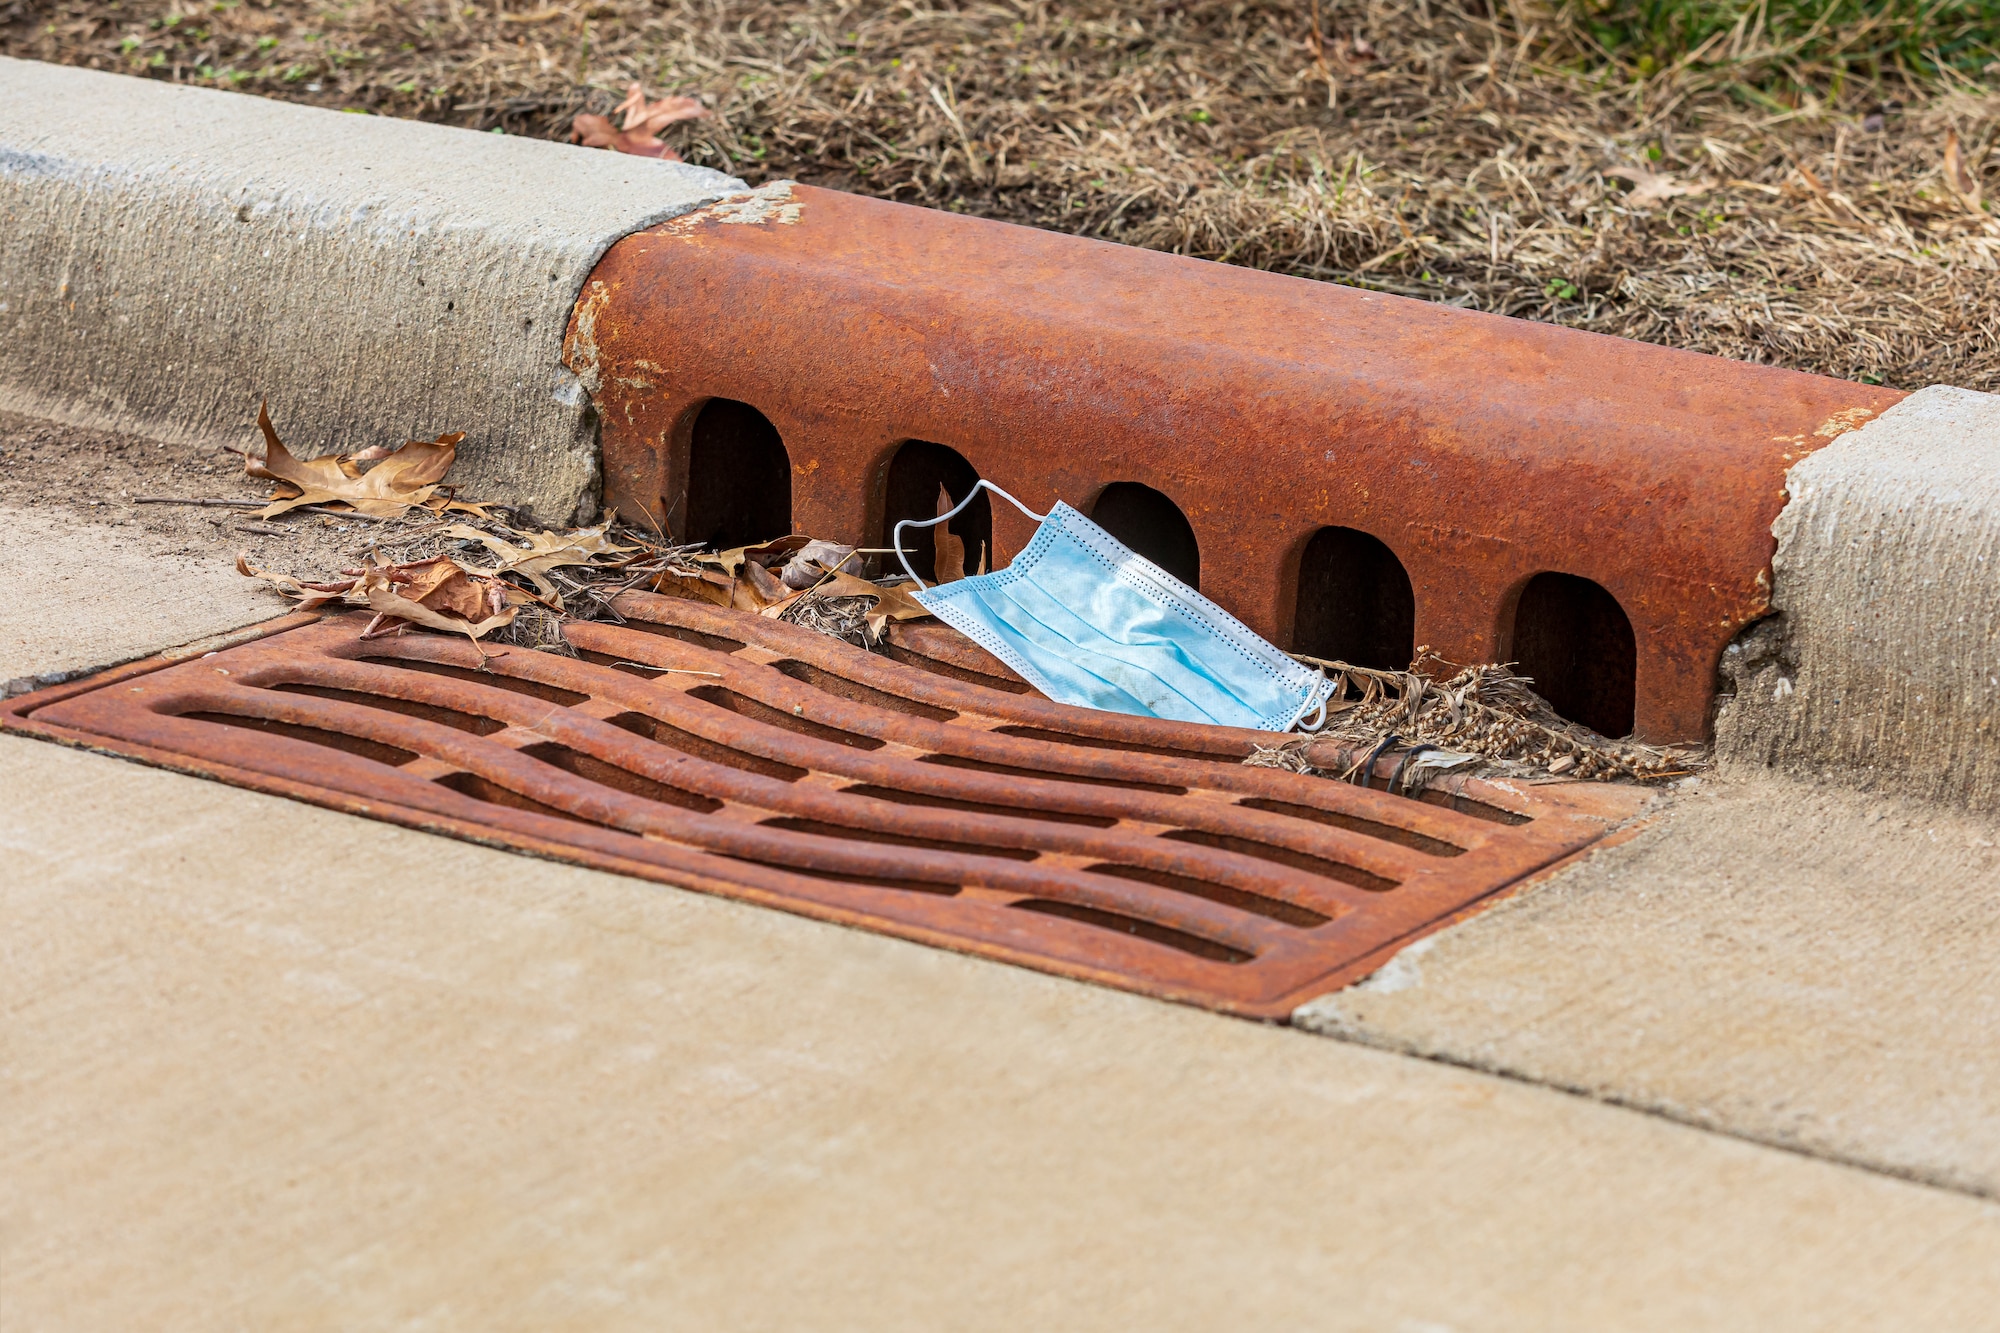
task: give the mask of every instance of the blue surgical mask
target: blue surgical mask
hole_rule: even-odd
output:
[[[1210,600],[1135,552],[1065,502],[1039,516],[990,482],[981,481],[959,506],[939,519],[898,522],[893,538],[900,557],[902,528],[939,524],[963,509],[983,486],[1042,522],[1028,546],[1004,569],[920,591],[915,598],[936,616],[976,641],[1054,701],[1133,715],[1286,732],[1311,713],[1319,726],[1332,686],[1323,674],[1287,657]],[[923,587],[904,556],[904,569]]]

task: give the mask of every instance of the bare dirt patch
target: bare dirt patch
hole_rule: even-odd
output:
[[[73,519],[78,526],[77,560],[90,559],[91,527],[108,526],[147,537],[158,554],[212,559],[227,568],[241,552],[258,565],[309,578],[357,562],[390,525],[307,514],[260,521],[251,510],[134,503],[135,497],[158,496],[194,499],[265,500],[273,488],[243,476],[241,458],[219,450],[163,443],[120,433],[77,428],[13,413],[0,413],[0,508],[20,508]]]

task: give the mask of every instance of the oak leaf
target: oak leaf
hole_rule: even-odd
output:
[[[370,449],[358,454],[301,460],[292,455],[275,431],[266,404],[260,405],[258,424],[267,445],[263,458],[245,455],[246,474],[280,483],[280,490],[257,516],[268,518],[304,505],[343,504],[371,517],[391,518],[432,500],[455,459],[456,446],[465,438],[462,432],[443,434],[433,441],[412,441],[388,451]],[[364,472],[359,463],[380,459]]]
[[[358,586],[368,606],[377,612],[376,620],[363,635],[369,638],[383,619],[395,619],[446,632],[462,633],[475,640],[513,622],[517,611],[507,588],[497,580],[469,572],[444,556],[420,565],[394,567],[372,566],[362,572]]]
[[[614,110],[613,115],[623,115],[622,127],[607,117],[591,113],[577,114],[572,121],[571,141],[591,148],[609,148],[617,152],[669,161],[683,160],[674,150],[656,137],[659,131],[674,123],[703,117],[708,113],[698,98],[686,96],[667,97],[648,103],[641,84],[634,82],[629,87],[626,98]]]
[[[546,531],[531,533],[508,529],[509,534],[528,543],[524,547],[494,534],[460,524],[444,529],[445,534],[482,543],[500,559],[498,567],[481,572],[492,574],[510,572],[522,575],[558,610],[563,609],[559,591],[545,575],[548,570],[565,566],[590,565],[596,557],[627,554],[639,548],[615,544],[608,538],[609,522],[595,527],[560,533]]]

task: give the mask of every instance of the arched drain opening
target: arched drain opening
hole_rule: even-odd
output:
[[[1411,582],[1400,560],[1386,544],[1365,532],[1343,527],[1325,527],[1313,535],[1301,558],[1293,639],[1294,652],[1378,669],[1404,670],[1414,655],[1415,602]]]
[[[1199,588],[1200,561],[1199,550],[1193,530],[1179,506],[1163,493],[1136,482],[1115,482],[1103,488],[1092,507],[1090,517],[1121,542],[1192,587]]]
[[[1636,691],[1636,643],[1629,618],[1607,589],[1589,579],[1547,571],[1533,577],[1521,592],[1514,619],[1512,656],[1520,672],[1534,680],[1536,689],[1561,715],[1611,738],[1628,736],[1634,727]]]
[[[791,532],[791,473],[789,457],[778,431],[762,413],[746,403],[715,398],[702,408],[693,426],[684,522],[676,524],[670,504],[667,521],[678,540],[710,544],[719,549],[764,542]]]
[[[889,547],[898,521],[934,518],[938,512],[938,494],[942,486],[954,506],[965,499],[980,478],[974,466],[955,450],[940,444],[914,439],[901,445],[892,459],[887,472],[882,530],[875,545]],[[943,526],[964,543],[963,568],[968,576],[991,566],[991,505],[983,490],[965,510]],[[927,581],[935,581],[936,527],[904,529],[901,540],[911,568]],[[885,557],[890,570],[900,569],[893,557]]]

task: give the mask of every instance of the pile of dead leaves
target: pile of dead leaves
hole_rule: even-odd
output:
[[[630,528],[616,528],[616,515],[602,525],[559,532],[517,530],[495,520],[437,525],[418,534],[421,545],[450,544],[457,552],[396,561],[376,553],[368,564],[343,570],[340,578],[312,582],[256,566],[239,556],[238,572],[269,582],[311,611],[335,603],[372,609],[378,614],[365,635],[399,631],[410,624],[481,639],[526,617],[535,621],[534,633],[502,639],[520,646],[568,651],[559,629],[562,619],[622,619],[612,604],[617,596],[637,588],[790,621],[865,648],[880,644],[888,623],[928,616],[899,579],[884,586],[860,577],[857,549],[794,534],[762,544],[716,552],[662,543]]]
[[[1302,656],[1297,659],[1322,668],[1334,682],[1326,725],[1318,733],[1257,750],[1245,763],[1353,780],[1386,755],[1398,755],[1402,786],[1418,789],[1431,771],[1454,770],[1502,776],[1552,776],[1573,779],[1659,781],[1686,776],[1705,765],[1699,752],[1610,739],[1558,715],[1532,688],[1532,681],[1499,664],[1465,667],[1448,676],[1425,668],[1454,666],[1421,649],[1408,671],[1383,671]]]
[[[335,602],[375,610],[376,618],[364,632],[364,638],[416,625],[479,639],[512,625],[525,608],[540,608],[559,617],[566,611],[561,578],[573,592],[592,589],[605,577],[615,578],[646,551],[639,545],[621,544],[609,538],[610,524],[562,532],[521,532],[489,519],[484,529],[453,523],[425,532],[426,538],[485,548],[494,563],[483,567],[448,554],[395,562],[376,553],[367,565],[343,570],[341,579],[308,581],[252,565],[245,556],[237,559],[238,572],[266,581],[299,601],[301,610],[315,610]],[[590,572],[588,580],[564,578],[564,572],[582,569]],[[625,580],[625,587],[637,582],[644,574]]]
[[[797,623],[866,648],[879,643],[888,623],[929,616],[929,612],[912,598],[907,583],[897,578],[880,585],[861,576],[864,554],[854,547],[792,534],[769,542],[711,553],[690,549],[681,551],[653,581],[652,590],[665,595],[683,597]]]
[[[301,462],[279,438],[265,404],[257,420],[265,442],[264,456],[245,455],[248,475],[279,483],[261,518],[301,509],[406,521],[371,550],[367,564],[342,570],[339,578],[310,581],[238,560],[239,572],[268,581],[310,611],[336,602],[377,612],[365,634],[399,632],[411,625],[542,649],[569,652],[560,627],[564,619],[622,619],[611,604],[618,595],[637,589],[699,600],[797,623],[866,648],[879,644],[888,622],[928,616],[896,578],[881,585],[862,577],[865,553],[798,533],[716,553],[617,525],[616,513],[595,527],[559,531],[518,529],[492,516],[497,507],[459,500],[444,485],[463,433]],[[428,515],[464,516],[411,529],[407,520]],[[962,576],[962,549],[951,572]]]
[[[317,610],[333,603],[368,607],[377,613],[361,636],[368,639],[416,625],[449,633],[464,633],[475,641],[512,623],[524,598],[521,592],[488,572],[470,568],[444,556],[406,564],[375,563],[341,572],[347,577],[338,580],[304,581],[250,564],[247,557],[239,556],[237,566],[239,573],[264,580],[299,600],[299,610]]]

